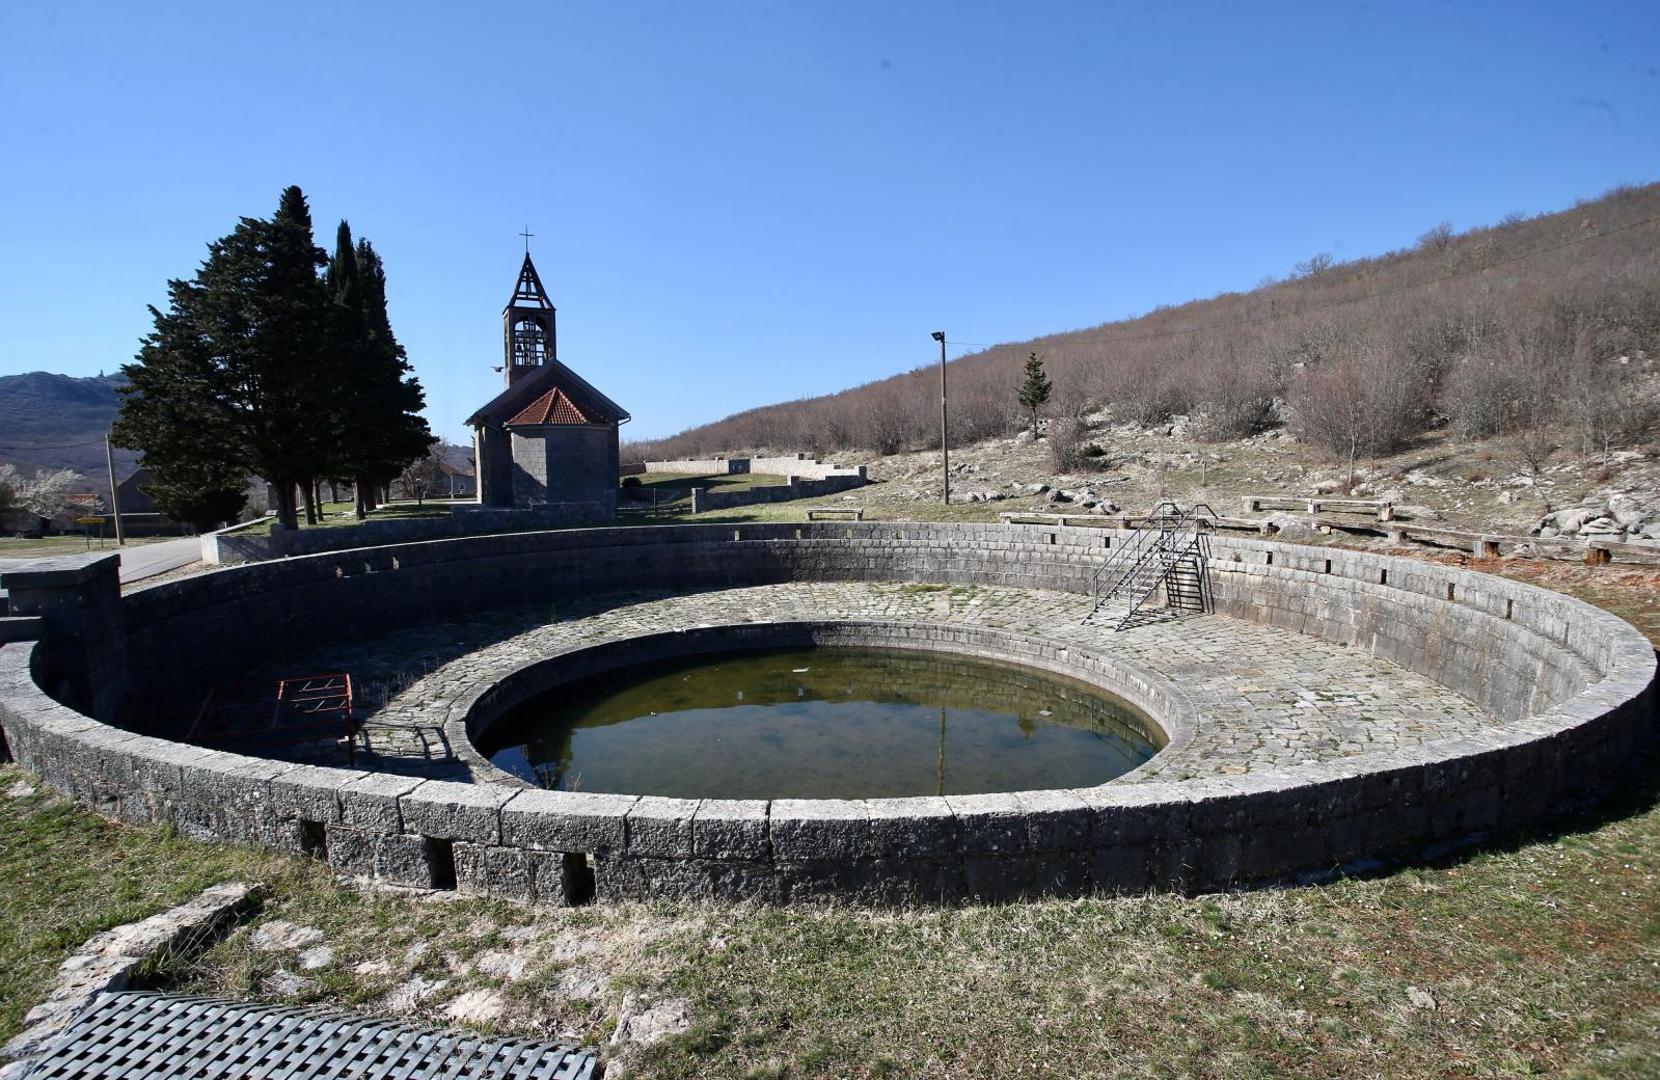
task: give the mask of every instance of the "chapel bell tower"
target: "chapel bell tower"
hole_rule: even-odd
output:
[[[549,299],[527,250],[512,298],[504,310],[504,366],[506,385],[510,387],[520,378],[537,370],[547,363],[556,359],[556,310]]]

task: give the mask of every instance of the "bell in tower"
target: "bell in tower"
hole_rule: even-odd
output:
[[[556,359],[555,309],[550,300],[527,250],[512,298],[504,311],[505,374],[507,385],[511,386],[519,378]]]

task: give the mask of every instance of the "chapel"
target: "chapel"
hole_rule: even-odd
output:
[[[615,518],[619,477],[619,426],[631,418],[626,411],[557,359],[556,310],[527,250],[513,294],[503,312],[504,390],[466,421],[474,430],[476,472],[481,506],[569,512],[572,522]]]

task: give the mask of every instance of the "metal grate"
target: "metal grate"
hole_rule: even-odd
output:
[[[592,1080],[598,1063],[593,1055],[571,1046],[516,1040],[493,1040],[384,1021],[360,1019],[323,1009],[252,1005],[143,992],[101,994],[76,1020],[61,1041],[26,1074],[27,1080],[117,1080],[212,1080],[259,1077],[263,1080],[320,1080],[324,1077],[385,1080]]]

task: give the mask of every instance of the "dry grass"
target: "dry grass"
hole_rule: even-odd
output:
[[[437,986],[415,1011],[442,1022],[447,1006],[467,990],[498,989],[505,1008],[486,1028],[599,1043],[611,1032],[623,992],[688,1001],[695,1023],[685,1034],[629,1054],[635,1077],[1129,1076],[1574,1075],[1639,1078],[1660,1074],[1660,814],[1650,765],[1600,818],[1458,862],[1330,885],[1189,898],[1171,896],[888,911],[668,905],[529,911],[503,903],[351,889],[304,861],[193,844],[159,830],[109,826],[61,799],[0,797],[0,1037],[9,1036],[56,962],[94,931],[159,910],[217,879],[257,877],[273,887],[260,920],[280,918],[320,929],[336,956],[287,999],[386,1009],[386,995],[417,974]],[[293,954],[254,951],[243,931],[187,968],[161,973],[190,991],[279,997],[270,977],[298,971]],[[9,765],[0,770],[0,795],[27,776]],[[523,970],[503,974],[501,957],[522,957]]]
[[[32,538],[17,536],[0,537],[0,559],[21,558],[44,558],[65,555],[81,554],[90,551],[118,551],[119,547],[113,537],[88,539],[80,534]],[[127,539],[127,545],[141,545],[179,538],[163,536],[134,538]]]

